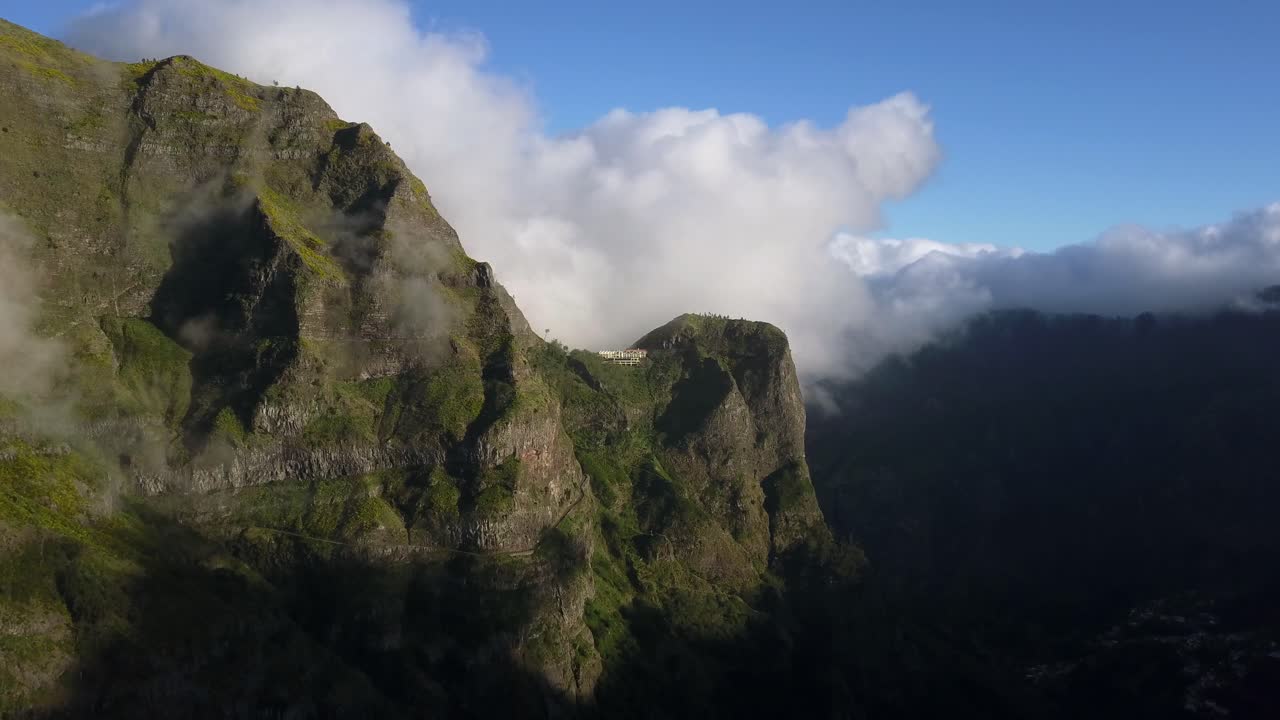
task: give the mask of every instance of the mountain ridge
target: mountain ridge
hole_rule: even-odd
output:
[[[832,542],[819,511],[803,456],[804,409],[785,337],[772,326],[685,315],[641,368],[620,368],[537,337],[488,265],[471,260],[421,183],[368,125],[342,121],[314,92],[256,85],[183,56],[126,65],[102,62],[0,21],[0,202],[36,240],[27,254],[38,283],[33,341],[55,338],[64,351],[47,392],[17,393],[4,407],[0,508],[0,715],[222,715],[225,708],[324,716],[374,710],[393,717],[424,706],[439,714],[475,716],[540,707],[546,713],[634,713],[633,693],[652,695],[698,663],[700,681],[666,700],[670,713],[705,708],[779,635],[787,633],[785,577],[795,569],[835,562],[854,578],[861,556]],[[748,707],[773,691],[763,685],[721,708]],[[772,660],[778,680],[791,677],[789,649]],[[744,651],[707,655],[708,644],[743,643]],[[35,422],[56,410],[58,424]]]

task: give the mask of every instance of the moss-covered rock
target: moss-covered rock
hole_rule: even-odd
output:
[[[186,415],[190,400],[192,381],[189,363],[193,355],[144,319],[105,316],[100,321],[101,328],[111,343],[116,369],[115,376],[119,387],[116,404],[122,411],[160,416],[168,425],[176,424]]]

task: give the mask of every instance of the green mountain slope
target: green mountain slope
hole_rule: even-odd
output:
[[[619,367],[538,339],[488,266],[470,259],[418,180],[368,126],[341,121],[316,94],[294,88],[262,87],[184,57],[122,65],[97,60],[0,21],[0,204],[34,291],[24,298],[34,323],[2,328],[49,352],[49,361],[24,365],[33,380],[0,387],[0,716],[492,716],[497,715],[736,716],[761,712],[920,714],[961,701],[997,717],[1019,707],[986,659],[959,652],[945,635],[901,623],[877,603],[858,601],[861,554],[832,541],[816,504],[804,455],[804,410],[784,335],[769,325],[687,315],[639,340],[651,357],[639,367]]]

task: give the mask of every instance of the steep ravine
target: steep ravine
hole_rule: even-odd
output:
[[[993,652],[1021,663],[1029,680],[1061,702],[1069,716],[1103,718],[1275,718],[1280,714],[1280,528],[1274,520],[1280,497],[1275,409],[1280,402],[1280,312],[1274,290],[1259,294],[1253,307],[1187,316],[1144,314],[1128,319],[1004,310],[975,317],[966,327],[910,355],[887,360],[857,381],[827,388],[843,412],[815,417],[808,442],[817,486],[833,531],[865,546],[880,586],[892,588],[895,603],[964,629]]]

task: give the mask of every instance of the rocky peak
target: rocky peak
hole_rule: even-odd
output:
[[[636,342],[636,347],[657,351],[665,350],[682,354],[688,360],[698,359],[707,367],[704,359],[711,359],[723,371],[732,376],[734,388],[750,409],[762,440],[772,445],[779,458],[798,458],[803,456],[805,421],[803,398],[786,335],[770,323],[686,314],[647,334]]]
[[[636,347],[678,358],[682,375],[672,388],[671,400],[658,417],[658,427],[665,431],[671,459],[687,476],[698,479],[721,508],[725,521],[733,525],[760,528],[765,532],[742,534],[760,539],[750,543],[751,554],[759,560],[788,549],[811,532],[824,533],[821,513],[814,498],[804,454],[805,412],[803,398],[785,334],[768,323],[686,313],[636,341]]]

